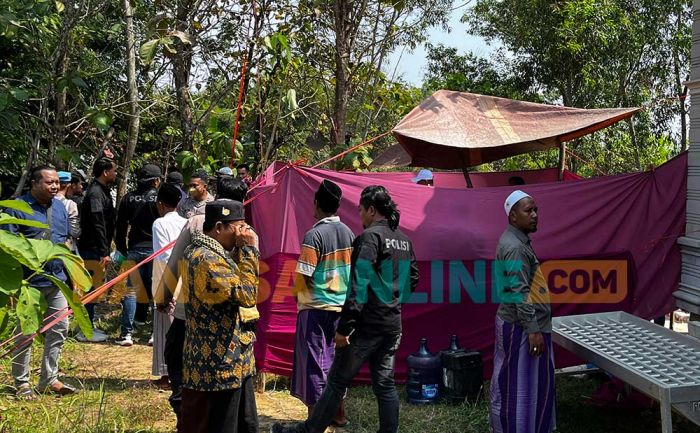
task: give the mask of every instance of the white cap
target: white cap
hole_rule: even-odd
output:
[[[506,215],[509,215],[510,211],[515,204],[519,201],[524,198],[531,198],[530,195],[520,190],[516,190],[509,195],[506,199],[504,205]]]
[[[419,181],[428,180],[433,180],[433,175],[431,171],[427,169],[421,169],[418,173],[412,180],[413,183],[418,183]]]

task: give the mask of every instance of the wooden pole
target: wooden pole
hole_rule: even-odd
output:
[[[465,157],[464,153],[460,152],[459,151],[459,155],[462,162],[462,170],[467,186],[467,188],[473,188],[473,185],[471,180],[470,177],[468,169],[470,166]]]
[[[466,181],[467,187],[468,188],[473,188],[473,185],[471,181],[469,173],[468,168],[464,167],[463,166],[462,171]]]
[[[559,165],[558,169],[559,169],[558,179],[559,181],[563,181],[564,176],[565,162],[566,148],[566,144],[564,143],[560,143],[559,146]]]

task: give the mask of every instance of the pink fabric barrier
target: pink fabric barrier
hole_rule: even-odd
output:
[[[509,186],[508,181],[511,177],[516,176],[520,177],[525,181],[526,185],[549,182],[556,182],[558,179],[558,168],[550,168],[546,169],[503,172],[473,172],[469,174],[474,188],[502,186]],[[434,186],[443,188],[466,189],[466,182],[463,173],[459,172],[434,172]],[[367,172],[363,173],[350,173],[368,179],[375,179],[376,183],[380,184],[386,180],[402,182],[410,182],[416,173],[408,172]],[[581,177],[565,169],[564,176],[564,181],[576,180],[581,179]]]
[[[493,301],[492,274],[498,270],[492,263],[497,242],[507,223],[503,208],[503,200],[515,187],[499,187],[476,189],[428,188],[402,179],[406,174],[372,176],[278,165],[267,174],[280,170],[276,177],[254,191],[255,200],[249,209],[252,223],[260,235],[262,259],[260,301],[261,319],[255,356],[261,370],[290,376],[294,341],[296,307],[291,294],[296,260],[305,231],[313,225],[313,195],[323,178],[340,184],[344,194],[339,213],[343,221],[356,233],[362,232],[356,206],[362,189],[369,184],[380,183],[390,191],[401,212],[401,227],[412,240],[421,271],[420,285],[410,304],[405,304],[403,312],[404,337],[397,359],[397,380],[405,380],[406,357],[417,349],[420,337],[427,337],[432,352],[448,347],[450,333],[458,334],[461,345],[482,351],[489,376],[493,351],[495,305]],[[534,248],[542,262],[553,294],[554,316],[621,310],[649,319],[673,310],[674,301],[672,295],[680,279],[680,252],[675,240],[684,232],[687,154],[683,154],[653,171],[577,181],[528,184],[521,188],[533,196],[539,207],[539,231],[532,235]],[[576,361],[566,354],[557,353],[557,364],[562,367]],[[368,379],[366,370],[359,379]]]

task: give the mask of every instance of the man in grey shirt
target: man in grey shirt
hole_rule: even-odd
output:
[[[494,369],[490,390],[491,411],[490,419],[493,432],[550,433],[555,429],[554,365],[551,335],[551,309],[548,289],[530,239],[529,234],[536,232],[538,221],[538,207],[530,195],[518,190],[509,195],[504,204],[509,225],[502,235],[497,246],[495,268],[495,282],[501,303],[497,312]]]
[[[497,313],[500,318],[507,322],[519,325],[531,336],[529,340],[533,353],[543,353],[542,333],[551,333],[551,307],[548,301],[548,290],[545,282],[541,275],[540,264],[532,246],[528,233],[534,233],[537,229],[537,208],[533,199],[528,196],[516,203],[511,211],[513,219],[501,237],[497,249],[496,258],[506,270],[508,280],[504,282],[502,300]]]

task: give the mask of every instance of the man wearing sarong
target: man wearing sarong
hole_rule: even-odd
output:
[[[548,289],[528,234],[536,232],[538,220],[536,202],[527,194],[518,190],[509,195],[504,204],[505,211],[508,216],[509,225],[499,240],[496,255],[496,269],[503,271],[497,273],[496,280],[501,302],[497,313],[494,370],[490,388],[491,412],[489,416],[493,433],[549,433],[555,429],[555,406],[554,365],[551,335],[551,311]]]
[[[158,191],[156,206],[160,217],[154,221],[152,230],[153,236],[152,247],[154,251],[158,251],[171,242],[176,240],[180,234],[187,221],[176,212],[176,207],[181,199],[180,189],[174,184],[164,183]],[[153,312],[153,331],[152,338],[153,342],[152,375],[160,378],[151,382],[160,389],[170,389],[170,385],[167,364],[165,360],[165,349],[166,336],[174,317],[169,311],[157,310]],[[159,290],[172,249],[168,249],[153,260],[152,289],[154,301],[157,303],[165,297]]]
[[[329,371],[335,355],[335,334],[349,283],[353,235],[352,231],[336,215],[342,195],[341,187],[330,181],[324,179],[315,195],[314,217],[319,221],[305,234],[296,271],[298,275],[296,296],[299,313],[297,318],[294,360],[291,387],[291,394],[301,400],[307,407],[310,416],[326,384]],[[343,400],[332,423],[335,427],[347,425]]]
[[[203,233],[194,233],[185,254],[188,265],[185,285],[188,289],[186,307],[186,327],[183,366],[182,417],[178,433],[258,433],[258,423],[254,389],[255,362],[253,348],[255,337],[255,324],[244,317],[240,308],[255,306],[257,297],[259,253],[253,245],[257,245],[257,236],[245,222],[243,204],[232,200],[217,200],[206,204]],[[228,253],[237,246],[234,258]]]
[[[399,229],[400,212],[385,187],[373,185],[363,189],[358,208],[364,231],[354,240],[351,261],[351,279],[335,337],[336,355],[329,373],[327,383],[320,398],[306,421],[290,427],[275,423],[271,428],[271,433],[323,433],[331,423],[352,380],[364,363],[368,360],[372,381],[372,388],[377,400],[379,420],[379,433],[398,433],[400,404],[394,381],[395,355],[399,347],[401,338],[401,303],[406,301],[417,287],[419,275],[411,240]]]

